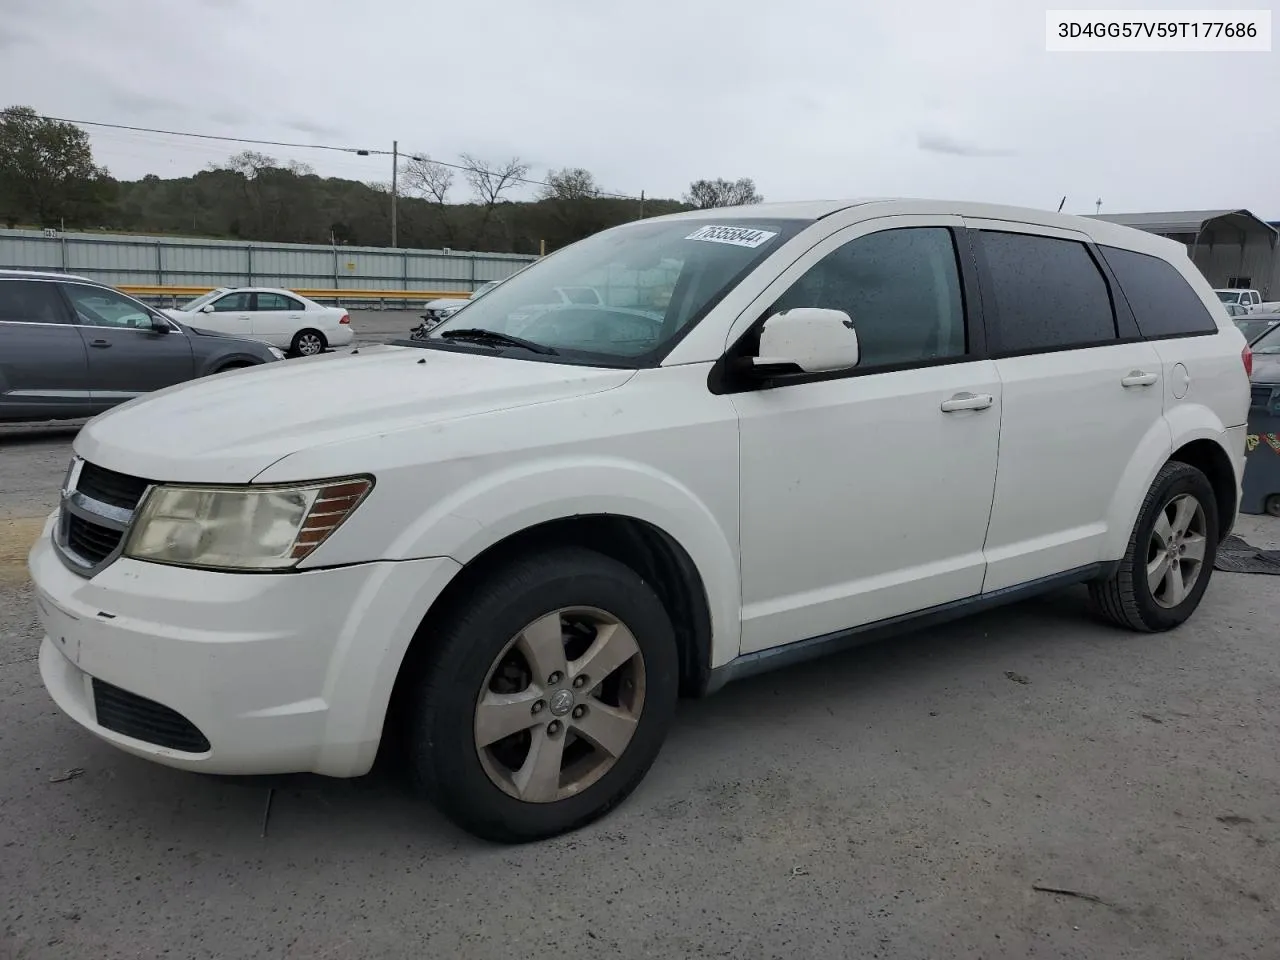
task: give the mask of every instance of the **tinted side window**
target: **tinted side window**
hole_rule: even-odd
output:
[[[1023,234],[982,231],[976,236],[987,261],[998,316],[989,322],[992,351],[1001,354],[1039,351],[1100,344],[1118,337],[1110,295],[1105,280],[1087,248],[1080,242]]]
[[[1140,331],[1146,337],[1162,337],[1189,334],[1217,334],[1216,323],[1198,296],[1176,268],[1160,258],[1118,248],[1099,247],[1133,312]]]
[[[826,255],[789,288],[770,309],[770,314],[799,307],[829,308],[844,311],[853,321],[860,347],[859,368],[928,361],[963,356],[966,352],[966,324],[955,248],[950,229],[928,227],[889,230],[857,238]]]
[[[272,293],[257,293],[256,310],[261,311],[298,311],[303,309],[302,304],[286,296]]]
[[[150,330],[152,325],[152,315],[138,303],[113,290],[79,284],[66,284],[62,287],[71,301],[80,323],[93,326],[116,327]]]
[[[252,293],[244,292],[229,293],[213,302],[214,312],[249,312],[251,308]]]
[[[53,324],[69,322],[54,283],[38,281],[8,280],[0,282],[0,321]]]

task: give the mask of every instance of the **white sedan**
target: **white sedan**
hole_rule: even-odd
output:
[[[349,314],[344,308],[326,307],[288,290],[273,288],[224,288],[213,290],[175,309],[166,309],[165,313],[195,328],[262,341],[285,350],[295,356],[317,355],[328,348],[350,345],[354,338]]]

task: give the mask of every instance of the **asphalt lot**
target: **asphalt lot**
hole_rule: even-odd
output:
[[[35,669],[38,631],[23,559],[64,471],[74,429],[0,428],[0,960],[16,957],[499,957],[604,955],[614,957],[1150,958],[1275,957],[1280,915],[1280,638],[1275,578],[1217,573],[1192,623],[1167,635],[1137,637],[1092,621],[1076,589],[731,686],[709,700],[684,703],[663,756],[630,801],[603,821],[570,837],[515,849],[487,845],[461,834],[412,797],[392,770],[355,781],[295,780],[277,790],[264,839],[265,788],[183,774],[128,757],[85,734],[50,703]],[[1236,531],[1258,546],[1280,546],[1280,520],[1245,517]]]

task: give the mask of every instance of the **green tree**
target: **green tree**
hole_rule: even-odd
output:
[[[95,165],[88,135],[73,124],[41,118],[31,107],[13,106],[0,111],[0,212],[7,222],[34,221],[41,225],[58,225],[63,221],[80,224],[101,221],[115,195],[116,185],[105,169]]]

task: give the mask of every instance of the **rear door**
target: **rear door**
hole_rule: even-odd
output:
[[[88,380],[86,349],[54,282],[41,280],[0,280],[0,419],[11,420],[86,415],[92,412]]]
[[[1217,323],[1202,299],[1179,270],[1162,258],[1102,245],[1098,249],[1118,282],[1125,304],[1132,312],[1139,330],[1160,356],[1164,375],[1164,403],[1166,414],[1174,424],[1196,414],[1186,408],[1205,407],[1226,427],[1243,425],[1247,416],[1243,393],[1242,365],[1237,345],[1221,335]],[[1255,338],[1268,327],[1265,321],[1249,321]]]
[[[178,327],[140,303],[111,289],[84,284],[64,283],[61,287],[76,315],[79,332],[87,352],[90,389],[95,402],[109,405],[193,378],[194,365],[190,343]],[[153,318],[163,319],[169,332],[157,332],[153,327]]]
[[[1072,231],[966,218],[978,264],[989,345],[1002,385],[1000,445],[993,508],[985,546],[988,567],[984,593],[1105,561],[1110,528],[1133,523],[1131,514],[1113,506],[1134,462],[1151,463],[1169,452],[1170,434],[1163,417],[1163,370],[1157,350],[1142,340],[1129,312],[1117,315],[1110,281],[1089,238]]]
[[[281,348],[287,348],[291,345],[294,334],[305,326],[305,306],[299,301],[283,294],[268,292],[259,292],[254,295],[255,300],[252,317],[252,331],[254,337]]]

